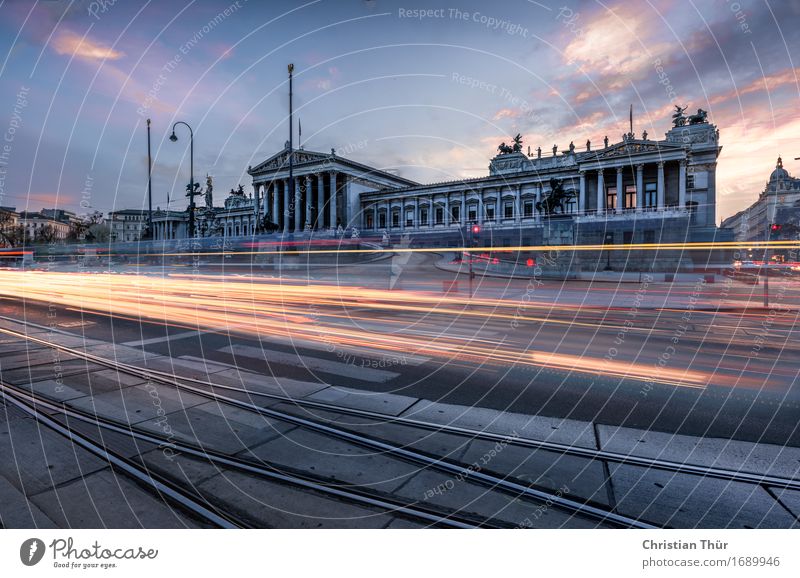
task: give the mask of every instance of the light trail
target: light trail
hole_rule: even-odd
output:
[[[612,330],[624,327],[601,320],[597,322],[558,319],[519,313],[517,301],[483,298],[470,299],[409,291],[379,290],[353,286],[314,284],[308,285],[285,279],[178,274],[165,277],[136,275],[114,275],[83,273],[5,271],[0,277],[0,295],[34,300],[100,314],[150,320],[160,323],[275,340],[345,348],[352,347],[388,353],[394,356],[409,354],[435,358],[443,362],[470,362],[478,365],[525,366],[601,376],[639,380],[679,387],[704,388],[711,376],[708,372],[682,368],[660,368],[654,378],[654,364],[525,348],[504,341],[483,338],[477,328],[475,335],[450,335],[445,328],[439,335],[415,334],[413,325],[393,331],[365,330],[357,326],[360,317],[348,313],[349,308],[377,312],[400,312],[422,317],[429,314],[490,320],[497,319],[536,322],[550,325]],[[527,302],[524,309],[537,310],[554,306]],[[633,333],[635,329],[653,333],[654,329],[628,327],[626,331]],[[581,313],[582,307],[562,307],[558,308]],[[374,323],[380,319],[361,317]]]

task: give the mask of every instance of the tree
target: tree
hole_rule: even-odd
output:
[[[57,232],[54,226],[48,223],[35,230],[33,242],[36,244],[53,244],[57,239]]]
[[[99,211],[94,211],[93,213],[87,214],[77,221],[72,222],[67,237],[69,241],[78,241],[89,240],[89,234],[93,227],[102,223],[103,221],[103,214]]]
[[[86,236],[86,240],[91,243],[105,243],[109,241],[110,235],[110,228],[108,224],[104,223],[97,223],[89,226]]]
[[[0,210],[0,245],[8,247],[14,247],[22,244],[24,240],[24,227],[17,223],[13,213]]]

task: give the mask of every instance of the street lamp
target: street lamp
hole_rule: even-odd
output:
[[[191,239],[195,236],[195,204],[194,200],[195,194],[195,184],[193,176],[193,130],[188,124],[182,121],[178,121],[174,123],[172,133],[169,138],[173,142],[177,142],[178,138],[175,133],[175,129],[178,124],[182,124],[187,127],[190,133],[190,182],[187,195],[190,199],[189,206],[189,213],[188,234]]]

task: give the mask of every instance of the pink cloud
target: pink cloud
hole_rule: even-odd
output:
[[[87,60],[116,60],[123,57],[124,53],[103,45],[88,38],[83,38],[80,35],[68,30],[62,30],[53,40],[51,45],[57,54],[66,55],[73,55],[79,58]]]

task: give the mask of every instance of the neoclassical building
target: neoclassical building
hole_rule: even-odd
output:
[[[248,167],[248,173],[253,179],[254,197],[259,200],[260,214],[284,233],[355,227],[360,229],[364,194],[374,191],[386,189],[390,190],[418,186],[414,181],[341,157],[333,150],[328,154],[299,149],[293,152],[293,166],[294,192],[292,196],[289,175],[289,150],[288,142],[284,149],[255,167]]]
[[[580,151],[573,145],[561,152],[554,146],[551,153],[522,153],[520,145],[491,159],[488,176],[433,184],[382,188],[361,194],[361,219],[355,222],[366,230],[397,232],[420,237],[460,233],[467,224],[477,223],[492,235],[482,235],[486,243],[514,245],[520,241],[519,234],[532,243],[546,242],[550,244],[608,242],[610,235],[615,243],[654,242],[667,238],[696,237],[714,233],[716,214],[715,170],[720,149],[718,129],[704,120],[672,127],[663,140],[650,140],[645,132],[638,138],[632,133],[625,134],[620,142],[594,148],[588,141]],[[557,188],[562,204],[553,210],[547,211],[548,200],[554,193]]]
[[[519,134],[512,146],[501,145],[483,177],[428,184],[420,184],[384,170],[374,168],[336,154],[297,149],[293,152],[294,194],[289,181],[289,146],[247,171],[252,178],[253,194],[247,197],[241,189],[231,192],[223,208],[197,209],[198,236],[249,236],[261,231],[311,235],[323,231],[358,229],[362,235],[389,235],[394,239],[404,236],[417,246],[462,246],[468,224],[482,225],[481,244],[494,246],[680,242],[716,239],[721,231],[716,228],[716,162],[721,150],[718,128],[707,122],[704,111],[686,118],[679,109],[673,117],[673,127],[659,140],[629,132],[618,142],[610,143],[607,136],[600,147],[587,142],[579,148],[571,144],[564,150],[523,152]],[[187,212],[157,212],[154,220],[157,240],[186,237]]]
[[[782,158],[778,157],[776,165],[758,199],[747,208],[724,220],[721,226],[732,229],[737,241],[760,241],[772,239],[792,239],[797,238],[800,215],[800,178],[794,177],[784,168]],[[770,227],[773,223],[781,225],[781,232],[770,235]]]

